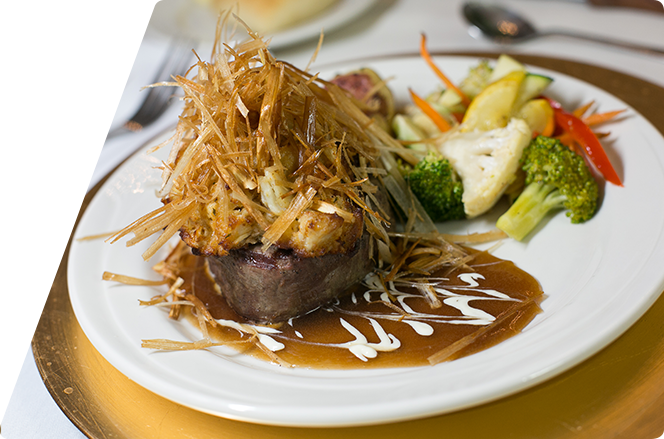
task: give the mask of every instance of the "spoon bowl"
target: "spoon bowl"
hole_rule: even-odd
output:
[[[464,3],[462,13],[467,21],[481,31],[483,35],[498,43],[506,43],[521,42],[538,37],[551,36],[556,35],[579,39],[646,53],[660,55],[664,54],[664,50],[658,48],[645,46],[572,31],[563,29],[555,29],[544,31],[538,31],[528,20],[516,13],[500,6],[493,4],[486,4],[474,2]]]
[[[474,3],[466,3],[463,7],[463,13],[468,22],[478,28],[483,34],[491,39],[499,42],[506,43],[527,39],[537,35],[536,29],[523,17],[513,12],[499,6],[493,5]]]

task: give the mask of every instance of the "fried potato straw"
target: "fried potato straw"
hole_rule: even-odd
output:
[[[142,255],[146,261],[178,231],[186,243],[201,254],[222,256],[232,249],[261,242],[264,248],[274,245],[294,250],[303,256],[312,256],[298,241],[298,222],[306,211],[321,215],[336,215],[346,219],[369,217],[382,236],[389,219],[380,211],[373,195],[377,190],[371,174],[386,174],[379,159],[386,149],[407,151],[378,126],[363,112],[364,104],[337,86],[273,57],[268,50],[268,43],[248,28],[249,38],[233,47],[227,44],[219,45],[210,62],[198,60],[185,77],[176,75],[173,82],[157,85],[180,87],[184,93],[184,107],[173,137],[159,147],[174,142],[169,157],[163,164],[163,184],[159,193],[164,206],[144,216],[112,236],[109,241],[114,242],[130,233],[135,235],[127,244],[132,245],[156,233],[161,233],[159,239]],[[323,253],[344,252],[346,248],[331,247]]]

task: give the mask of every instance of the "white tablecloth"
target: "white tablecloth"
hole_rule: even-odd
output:
[[[2,160],[21,138],[26,116],[30,117],[35,126],[47,127],[57,113],[64,97],[63,85],[71,82],[84,59],[94,53],[113,53],[128,44],[132,46],[117,68],[126,68],[132,54],[142,54],[137,71],[151,72],[168,40],[147,25],[146,2],[133,0],[102,1],[96,0],[2,0]],[[500,51],[504,49],[485,40],[472,38],[460,14],[461,1],[457,0],[378,0],[367,13],[334,32],[326,32],[324,45],[314,66],[370,56],[416,52],[421,32],[426,32],[431,51]],[[56,406],[42,383],[33,360],[28,337],[14,334],[27,333],[27,304],[37,265],[25,264],[17,270],[2,271],[2,411],[5,438],[79,438],[83,436]],[[599,8],[576,1],[506,0],[501,3],[516,8],[529,17],[538,28],[564,27],[664,48],[664,15],[635,9]],[[561,37],[551,37],[509,47],[514,52],[571,59],[612,69],[664,86],[664,58],[627,51]],[[306,65],[315,47],[315,40],[309,40],[294,46],[275,49],[276,55],[297,65]],[[108,113],[107,118],[120,120],[127,115],[118,107]],[[148,80],[140,76],[126,77],[130,84],[143,84]],[[95,182],[92,178],[77,189],[83,194]],[[35,130],[27,130],[26,137],[36,136]],[[3,242],[8,231],[3,220]],[[103,176],[104,168],[96,170]]]

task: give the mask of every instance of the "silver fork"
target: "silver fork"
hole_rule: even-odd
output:
[[[171,103],[171,99],[174,95],[172,87],[164,86],[150,88],[143,102],[135,114],[131,117],[123,124],[110,131],[107,136],[107,139],[125,133],[142,131],[141,130],[155,121],[164,113]],[[152,82],[155,83],[171,81],[173,76],[180,75],[184,75],[191,64],[195,42],[191,40],[176,38],[171,43],[169,47],[168,52]]]
[[[53,124],[46,134],[43,139],[29,145],[0,168],[0,175],[17,163],[31,152],[56,138],[76,131],[90,116],[95,108],[108,74],[108,67],[90,59],[84,66],[76,82],[76,86],[59,118]]]

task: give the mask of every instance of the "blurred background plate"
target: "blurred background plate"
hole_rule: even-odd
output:
[[[271,49],[276,49],[314,39],[318,39],[322,30],[327,35],[360,17],[372,7],[379,0],[328,0],[326,7],[310,16],[301,17],[297,22],[281,25],[276,25],[277,29],[267,28],[263,29],[259,27],[252,29],[263,33],[272,38]],[[167,0],[158,2],[155,7],[149,26],[159,32],[169,35],[182,35],[196,39],[203,42],[207,42],[214,38],[217,15],[214,8],[204,0]],[[240,17],[244,18],[242,1],[240,3]],[[319,4],[319,2],[305,2],[305,4]],[[269,20],[261,20],[258,24],[264,23]],[[249,5],[243,7],[248,10]]]

